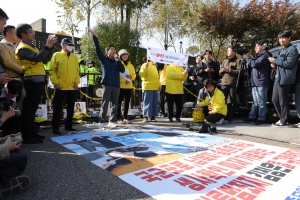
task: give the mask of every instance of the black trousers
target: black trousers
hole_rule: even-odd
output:
[[[34,132],[34,125],[35,113],[41,100],[41,97],[45,86],[45,82],[36,82],[25,80],[23,82],[26,93],[26,95],[23,102],[22,123],[22,134],[24,139],[33,138]]]
[[[56,90],[56,92],[53,101],[53,111],[52,126],[53,130],[58,129],[59,129],[59,127],[61,116],[61,112],[64,100],[66,97],[67,109],[67,118],[65,123],[65,127],[67,128],[71,128],[72,126],[72,121],[74,113],[74,107],[76,100],[77,94],[77,90]]]
[[[273,88],[272,101],[278,115],[282,124],[286,124],[288,122],[289,112],[289,93],[291,85],[282,85],[274,84]]]
[[[87,87],[83,87],[79,89],[84,93],[87,94],[88,90],[88,88]],[[82,96],[81,100],[85,102],[87,102],[87,100],[86,96],[82,95]],[[79,95],[78,98],[79,100],[80,98],[81,92],[80,94],[79,90],[77,94]]]
[[[122,119],[122,111],[121,113],[122,102],[124,99],[124,119],[127,119],[128,115],[129,105],[132,92],[132,89],[128,89],[120,88],[120,91],[118,99],[117,112],[117,119]]]
[[[161,91],[159,93],[159,99],[160,113],[163,113],[161,114],[165,115],[165,109],[164,104],[165,106],[165,102],[166,92],[165,94],[166,85],[161,85]]]
[[[236,101],[236,86],[234,85],[222,85],[221,88],[223,93],[225,97],[225,102],[227,102],[227,108],[228,112],[227,113],[227,117],[228,121],[232,121],[233,118],[235,113]]]
[[[10,158],[6,159],[0,160],[0,183],[4,183],[9,181],[11,179],[20,175],[25,170],[27,163],[28,157],[26,153],[26,152],[21,149],[20,150],[19,152],[11,152],[10,154]]]
[[[15,134],[21,131],[22,125],[22,116],[20,115],[21,116],[16,116],[12,117],[5,121],[3,125],[2,126],[3,130],[2,128],[2,137],[12,134]]]
[[[88,85],[88,96],[89,96],[93,98],[94,98],[94,85]],[[93,100],[89,99],[87,99],[87,103],[90,104],[88,103],[93,102]]]
[[[218,113],[214,114],[210,114],[208,113],[209,111],[207,106],[203,107],[202,107],[204,115],[205,115],[207,121],[213,123],[215,123],[219,121],[223,118],[225,118],[225,116],[221,114]]]
[[[183,107],[183,94],[172,94],[166,93],[166,95],[168,106],[168,112],[169,118],[173,118],[173,106],[175,102],[176,108],[176,116],[174,117],[179,118],[180,118]]]

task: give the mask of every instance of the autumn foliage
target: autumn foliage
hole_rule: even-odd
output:
[[[219,50],[225,45],[233,45],[236,43],[252,44],[257,40],[266,38],[271,46],[277,46],[277,36],[280,31],[289,29],[293,31],[294,35],[293,39],[300,39],[300,2],[293,3],[289,0],[281,0],[277,1],[267,0],[251,0],[249,3],[242,6],[237,2],[236,3],[230,0],[217,0],[213,2],[207,0],[206,2],[202,2],[200,6],[198,6],[198,16],[199,22],[196,27],[202,32],[204,36],[214,44],[213,49],[215,52],[215,56],[218,57]]]

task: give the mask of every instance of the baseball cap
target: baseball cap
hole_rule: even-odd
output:
[[[67,44],[71,46],[75,46],[74,45],[72,41],[72,39],[68,38],[63,38],[61,42],[61,44],[64,44],[62,43]]]

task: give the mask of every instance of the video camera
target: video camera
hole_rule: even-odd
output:
[[[244,46],[243,44],[235,44],[237,45],[233,46],[233,50],[238,54],[243,55],[249,53],[250,51],[251,46],[249,45]]]

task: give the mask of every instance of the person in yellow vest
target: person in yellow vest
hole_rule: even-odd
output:
[[[120,76],[120,91],[118,100],[117,113],[118,123],[122,123],[126,124],[129,123],[128,119],[128,115],[129,105],[133,87],[133,81],[136,77],[135,71],[134,67],[129,60],[129,54],[126,49],[121,49],[118,53],[119,56],[121,61],[125,68],[125,71],[126,77],[124,77]],[[122,101],[124,101],[124,109],[123,118],[124,118],[122,121],[122,115],[121,111]]]
[[[44,64],[48,62],[51,58],[53,54],[53,46],[57,41],[57,37],[54,35],[49,35],[49,36],[46,42],[46,46],[40,51],[34,46],[32,44],[35,38],[35,34],[32,28],[29,24],[19,24],[16,31],[17,37],[21,39],[21,41],[16,50],[15,53],[16,58],[22,67],[22,70],[24,74],[23,84],[25,89],[26,95],[23,102],[22,133],[24,139],[23,143],[42,143],[43,136],[38,135],[34,130],[34,123],[35,113],[41,100],[41,97],[44,89],[45,83],[45,74]]]
[[[167,65],[162,63],[155,63],[156,66],[158,71],[159,71],[160,81],[161,85],[161,89],[159,93],[159,99],[160,113],[160,117],[166,117],[165,108],[165,99],[166,95],[165,92],[166,86],[166,82],[167,78],[166,77],[166,73]]]
[[[188,73],[188,68],[184,69],[180,66],[173,65],[169,65],[166,70],[166,78],[167,76],[166,85],[166,95],[168,106],[168,112],[169,122],[173,122],[173,106],[175,102],[176,108],[176,115],[175,117],[177,122],[181,122],[180,118],[183,106],[183,95],[184,91],[183,88],[183,84],[182,82],[187,79]]]
[[[218,124],[222,124],[226,115],[227,115],[227,107],[225,99],[225,97],[222,91],[217,88],[217,83],[215,80],[211,79],[206,79],[203,83],[204,88],[202,88],[199,92],[197,104],[196,103],[196,108],[200,109],[201,108],[206,118],[207,122]]]
[[[143,92],[142,96],[143,102],[143,116],[144,118],[143,123],[144,123],[148,122],[148,118],[151,117],[150,120],[152,122],[156,122],[155,116],[158,116],[158,91],[161,90],[161,85],[159,79],[158,71],[156,67],[153,62],[149,61],[149,62],[143,64],[140,69],[139,74],[142,79],[142,88]]]
[[[72,131],[76,131],[76,129],[72,128],[72,121],[74,112],[74,108],[77,97],[77,93],[78,85],[80,82],[79,70],[78,65],[78,59],[76,55],[72,53],[74,46],[72,40],[68,38],[64,38],[61,42],[62,50],[54,54],[51,61],[51,65],[49,71],[50,75],[50,79],[54,86],[56,91],[53,101],[53,111],[52,128],[54,134],[61,134],[59,127],[63,102],[66,97],[67,109],[67,118],[65,124],[65,130]]]
[[[94,87],[96,84],[96,78],[98,78],[94,75],[88,75],[88,95],[93,98],[94,98]],[[86,69],[87,73],[97,73],[98,71],[99,70],[95,67],[95,63],[92,59],[88,64],[88,68]],[[88,102],[94,102],[89,100],[88,100]]]

